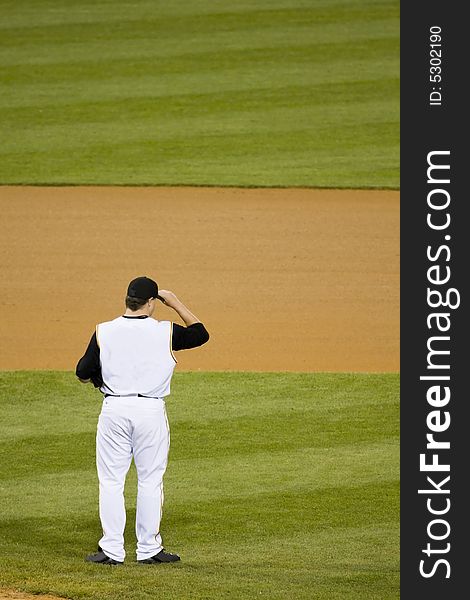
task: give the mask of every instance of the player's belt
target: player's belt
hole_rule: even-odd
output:
[[[136,394],[118,395],[106,394],[105,393],[104,398],[113,397],[136,397],[134,396],[146,398],[158,399],[158,397],[151,397],[143,395],[139,393],[140,394]]]

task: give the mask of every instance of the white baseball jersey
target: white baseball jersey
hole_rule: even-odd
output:
[[[169,321],[158,321],[152,318],[128,318],[121,316],[113,320],[99,324],[96,329],[96,336],[100,351],[100,356],[103,384],[100,389],[105,394],[120,396],[138,394],[149,397],[162,398],[170,394],[170,383],[176,363],[172,350],[172,328],[173,324]]]

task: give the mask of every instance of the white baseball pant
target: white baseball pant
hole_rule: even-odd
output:
[[[137,472],[138,486],[136,516],[137,560],[142,560],[157,554],[162,548],[162,539],[160,534],[163,500],[163,477],[167,464],[170,441],[170,435],[164,399],[133,397],[109,397],[104,399],[101,413],[98,422],[96,442],[96,459],[99,483],[99,511],[103,532],[99,544],[106,555],[118,561],[123,561],[125,557],[124,534],[126,519],[124,496],[124,484],[133,456]]]

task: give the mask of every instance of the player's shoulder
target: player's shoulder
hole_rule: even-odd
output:
[[[111,330],[117,326],[123,319],[122,316],[117,317],[117,318],[99,323],[96,326],[96,332],[101,331]]]
[[[153,326],[160,329],[170,329],[172,325],[172,321],[152,319],[148,319],[152,321],[154,325]]]
[[[157,336],[158,338],[165,337],[163,338],[171,337],[172,325],[172,321],[161,321],[154,318],[144,319],[147,324],[146,330],[153,335]]]
[[[97,326],[101,327],[102,326],[107,326],[115,323],[122,320],[123,316],[119,316],[115,318],[110,320],[98,323]]]

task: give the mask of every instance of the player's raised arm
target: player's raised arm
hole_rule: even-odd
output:
[[[202,345],[208,341],[210,336],[204,325],[176,296],[173,292],[166,290],[159,290],[159,297],[166,305],[174,309],[184,322],[187,327],[183,327],[177,324],[173,324],[172,350],[176,351],[186,349],[194,348]]]
[[[188,326],[201,321],[176,297],[176,296],[173,292],[166,290],[159,290],[159,298],[168,306],[174,309],[182,319],[187,326]]]

